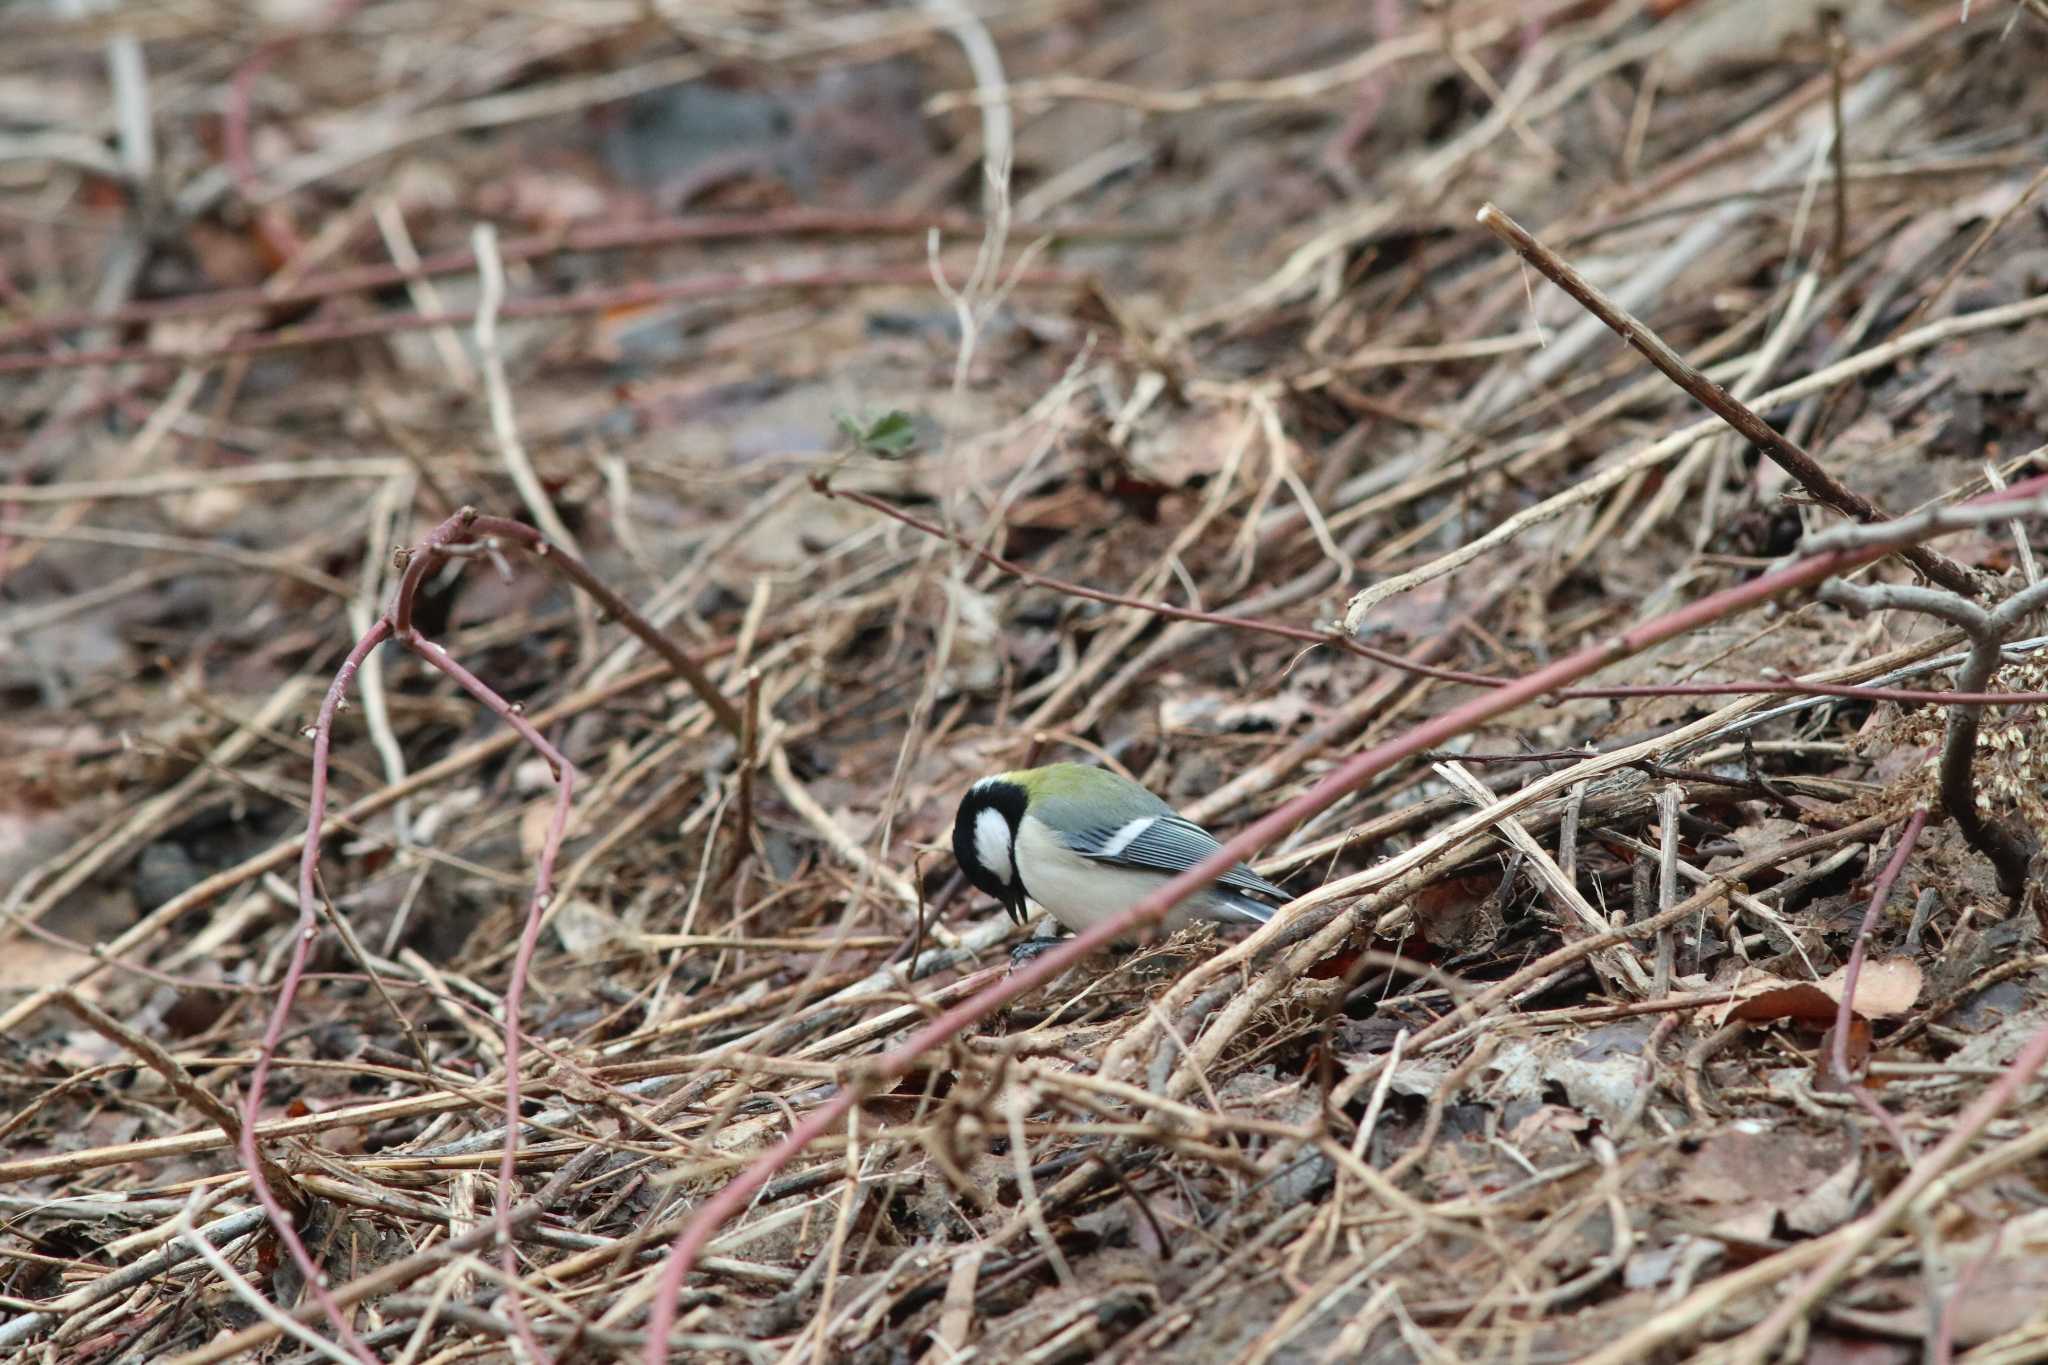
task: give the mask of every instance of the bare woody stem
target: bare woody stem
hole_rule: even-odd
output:
[[[434,530],[416,547],[408,560],[393,605],[393,625],[402,636],[412,633],[411,615],[420,582],[437,565],[451,545],[487,539],[506,542],[535,555],[595,601],[603,611],[621,623],[676,671],[728,733],[738,739],[743,729],[742,718],[696,661],[588,569],[580,560],[548,541],[536,528],[509,519],[480,516],[475,509],[465,507]]]
[[[1843,269],[1847,256],[1847,225],[1848,219],[1846,154],[1847,130],[1843,107],[1843,67],[1847,54],[1847,44],[1838,10],[1827,9],[1822,12],[1822,25],[1827,48],[1830,71],[1830,101],[1833,130],[1830,151],[1833,185],[1833,217],[1829,258],[1830,268],[1837,272]]]
[[[512,1193],[516,1185],[518,1144],[521,1123],[521,1054],[523,998],[540,929],[553,896],[555,864],[566,832],[575,782],[575,770],[568,758],[542,735],[523,715],[434,643],[408,631],[400,636],[401,642],[448,675],[487,708],[500,716],[551,765],[557,787],[556,798],[536,865],[535,882],[504,996],[505,1036],[503,1060],[505,1129],[495,1194],[495,1214],[501,1233],[499,1247],[501,1266],[516,1284],[518,1275],[512,1239]],[[548,1359],[534,1338],[517,1292],[504,1296],[516,1331],[534,1360]]]
[[[2048,604],[2048,585],[2030,586],[1991,611],[1944,591],[1904,585],[1881,585],[1865,588],[1839,581],[1826,585],[1821,596],[1859,615],[1885,609],[1916,611],[1954,624],[1969,636],[1972,646],[1957,680],[1960,690],[1981,693],[2002,661],[2003,644],[2031,614]],[[2033,840],[2005,823],[1987,818],[1978,808],[1974,765],[1981,722],[1981,705],[1966,702],[1949,711],[1939,767],[1939,782],[1943,805],[1968,843],[1994,864],[2002,893],[2015,900],[2024,892]]]
[[[1833,1032],[1831,1061],[1836,1082],[1848,1088],[1855,1099],[1889,1134],[1901,1155],[1910,1159],[1916,1154],[1899,1122],[1852,1075],[1848,1059],[1848,1040],[1852,1025],[1853,1007],[1860,974],[1867,955],[1868,940],[1930,817],[1925,805],[1914,808],[1894,850],[1877,879],[1865,915],[1858,928],[1845,968]]]
[[[1611,300],[1519,224],[1490,203],[1478,210],[1477,219],[1669,378],[1800,483],[1815,499],[1863,524],[1888,520],[1887,514],[1833,476],[1801,446],[1787,438],[1684,359],[1647,326]],[[1966,597],[1982,597],[1982,585],[1968,569],[1922,546],[1905,546],[1897,552],[1930,581]]]
[[[634,632],[687,681],[714,716],[736,739],[744,728],[739,715],[694,661],[572,556],[560,550],[532,527],[463,508],[440,523],[401,557],[403,571],[390,604],[350,650],[324,696],[315,727],[307,829],[300,853],[299,916],[290,956],[249,1079],[238,1132],[232,1119],[226,1124],[258,1200],[347,1353],[369,1365],[373,1360],[325,1285],[325,1279],[293,1227],[294,1215],[284,1201],[301,1199],[288,1174],[259,1149],[256,1136],[266,1082],[317,933],[317,876],[326,808],[333,726],[354,676],[377,647],[393,639],[447,675],[508,724],[551,765],[557,793],[506,995],[506,1133],[497,1191],[496,1216],[503,1265],[508,1274],[517,1274],[510,1249],[519,1124],[521,1000],[539,930],[551,899],[555,862],[566,830],[575,776],[571,763],[523,715],[414,627],[416,599],[427,574],[458,544],[512,544],[545,561]],[[539,1359],[538,1347],[516,1298],[509,1304],[516,1332]]]
[[[142,345],[0,354],[0,375],[114,365],[160,363],[185,364],[330,344],[435,327],[474,323],[475,308],[430,313],[392,313],[303,324],[274,331],[241,334],[187,351]],[[840,267],[766,275],[756,272],[723,273],[687,279],[646,282],[509,303],[500,312],[501,319],[573,316],[683,299],[718,298],[772,291],[925,284],[930,278],[927,265],[911,266]],[[1067,269],[1042,267],[1015,272],[1019,287],[1064,287],[1086,283],[1087,276]]]
[[[2001,891],[2016,902],[2025,890],[2031,841],[2001,822],[1986,819],[1977,807],[1973,765],[1982,716],[1980,707],[1962,706],[1949,712],[1940,769],[1941,789],[1945,806],[1970,844],[1984,853],[1997,869]],[[1984,635],[1974,638],[1971,653],[1956,681],[1963,688],[1981,691],[2001,663],[2003,642],[2030,613],[2048,603],[2048,585],[2037,585],[2014,596],[1990,613]]]
[[[832,209],[794,208],[743,214],[691,214],[648,222],[595,222],[508,239],[499,244],[504,262],[540,260],[561,254],[659,247],[678,243],[762,238],[766,236],[924,236],[936,228],[950,237],[978,238],[986,228],[980,219],[961,215],[854,212]],[[86,327],[152,322],[174,317],[218,314],[244,309],[267,308],[383,289],[413,281],[475,270],[477,262],[472,251],[456,249],[420,258],[413,264],[359,266],[306,276],[288,287],[230,288],[140,302],[109,310],[82,308],[44,313],[0,330],[0,347],[15,347],[60,332]],[[1030,238],[1049,234],[1064,239],[1138,239],[1171,235],[1163,228],[1112,222],[1061,223],[1057,225],[1014,223],[1012,231]]]
[[[1807,1318],[1876,1240],[1898,1224],[1979,1135],[2016,1098],[2048,1060],[2048,1026],[2031,1033],[2004,1072],[1951,1122],[1943,1139],[1915,1163],[1905,1177],[1871,1212],[1843,1228],[1844,1235],[1827,1257],[1797,1288],[1787,1294],[1764,1320],[1717,1352],[1717,1359],[1760,1365],[1774,1354],[1773,1348],[1797,1323]],[[1608,1365],[1643,1359],[1650,1353],[1637,1339],[1645,1334],[1642,1329],[1589,1360]]]
[[[238,1156],[250,1176],[252,1190],[312,1295],[325,1313],[342,1346],[367,1365],[374,1361],[327,1288],[326,1279],[293,1229],[294,1217],[282,1201],[299,1199],[297,1187],[285,1185],[282,1195],[271,1188],[270,1175],[277,1168],[258,1151],[257,1136],[269,1066],[280,1044],[293,996],[304,971],[315,934],[316,877],[325,812],[334,715],[340,710],[353,677],[370,654],[392,635],[389,615],[381,616],[354,646],[338,670],[321,704],[314,734],[308,821],[298,881],[300,916],[279,993],[249,1075],[237,1145]]]

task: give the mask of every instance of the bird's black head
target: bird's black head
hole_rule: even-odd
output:
[[[1016,866],[1015,847],[1017,832],[1029,799],[1023,786],[998,776],[975,783],[963,798],[957,812],[953,836],[954,851],[960,867],[972,885],[1000,902],[1015,922],[1024,922],[1026,891]]]

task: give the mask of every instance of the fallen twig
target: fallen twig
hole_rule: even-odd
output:
[[[1817,499],[1861,523],[1888,519],[1874,504],[1839,481],[1804,450],[1689,364],[1642,322],[1620,308],[1558,256],[1491,203],[1481,207],[1476,218],[1682,388],[1793,477]],[[1952,591],[1969,596],[1982,596],[1982,583],[1969,570],[1917,544],[1901,547],[1900,554],[1929,579]]]

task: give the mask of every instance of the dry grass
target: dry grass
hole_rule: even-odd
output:
[[[636,1358],[678,1234],[707,1236],[674,1304],[669,1359],[1349,1361],[2039,1359],[2048,1343],[2048,1100],[2036,711],[1983,708],[1960,829],[1935,766],[1951,708],[1920,695],[1960,684],[2019,692],[2036,668],[1898,590],[1923,576],[1986,603],[2035,579],[2042,506],[1939,518],[1940,543],[1832,552],[1873,595],[1777,593],[1780,558],[1870,505],[1898,516],[2022,482],[2040,472],[2048,383],[2048,20],[2035,5],[946,3],[323,7],[289,19],[207,4],[27,21],[0,47],[0,1357],[43,1361]],[[1378,773],[1264,851],[1259,867],[1303,894],[1248,940],[1204,932],[1086,960],[912,1059],[902,1042],[1009,976],[1015,930],[961,891],[945,841],[972,778],[1037,756],[1097,758],[1136,775],[1220,834],[1554,660],[1680,619],[1686,628]],[[1474,220],[1493,201],[1768,428],[1769,460]],[[516,536],[400,553],[466,505],[546,532],[537,557]],[[258,1171],[324,1276],[325,1310],[251,1186]],[[324,855],[302,896],[283,875],[324,807]],[[845,1114],[773,1172],[755,1163],[821,1114]],[[722,1226],[690,1222],[718,1192],[766,1183]],[[618,603],[544,570],[572,549]],[[356,644],[346,710],[319,702]]]

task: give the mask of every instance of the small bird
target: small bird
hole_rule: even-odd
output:
[[[1060,763],[985,777],[968,789],[958,809],[952,838],[956,859],[971,884],[999,901],[1017,923],[1025,922],[1025,901],[1035,902],[1076,933],[1135,904],[1143,896],[1220,849],[1219,841],[1145,788],[1106,769],[1075,763]],[[1293,895],[1240,863],[1169,911],[1162,925],[1170,932],[1196,920],[1262,924]]]

